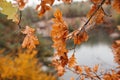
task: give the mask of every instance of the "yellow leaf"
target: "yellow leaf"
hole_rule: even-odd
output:
[[[5,0],[0,0],[0,8],[1,8],[0,12],[8,16],[8,19],[12,19],[14,21],[15,20],[15,16],[17,12],[18,8],[17,7],[13,7],[13,5],[9,2],[8,2]]]

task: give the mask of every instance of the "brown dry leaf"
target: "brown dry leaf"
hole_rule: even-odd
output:
[[[69,3],[68,4],[72,2],[74,0],[61,0],[65,3]]]
[[[38,15],[41,17],[46,11],[50,10],[52,5],[53,5],[54,1],[55,0],[42,0],[41,3],[36,6],[36,10],[38,11]]]
[[[105,74],[103,77],[104,80],[112,80],[112,78],[110,74]]]
[[[111,4],[111,0],[107,0],[104,2],[108,5]]]
[[[83,74],[80,78],[80,80],[85,80],[85,76]]]
[[[87,74],[90,74],[91,70],[91,68],[87,66],[84,66],[84,69]]]
[[[63,75],[65,71],[64,67],[63,67],[60,65],[58,65],[57,68],[58,72],[58,76],[62,76]]]
[[[52,27],[51,36],[54,43],[53,46],[57,51],[57,53],[61,58],[61,56],[64,57],[65,60],[65,56],[68,51],[66,48],[66,39],[65,39],[68,34],[68,28],[64,21],[62,17],[62,14],[60,10],[56,10],[55,15],[54,13],[55,18],[53,19],[54,23]]]
[[[58,75],[61,76],[63,75],[65,70],[64,69],[65,65],[67,65],[68,61],[67,53],[68,51],[66,47],[66,37],[68,34],[68,28],[62,17],[62,14],[60,10],[56,10],[56,12],[54,14],[55,18],[53,19],[54,23],[52,26],[51,35],[53,42],[54,42],[52,46],[53,46],[56,51],[57,59],[54,55],[54,59],[55,57],[53,64],[57,71],[58,71]]]
[[[112,47],[114,55],[114,59],[119,65],[120,63],[120,40],[116,40],[112,45]]]
[[[79,35],[75,35],[73,36],[74,42],[74,44],[81,44],[83,42],[88,40],[88,34],[85,32],[81,33],[80,35],[78,34]]]
[[[87,14],[88,19],[96,10],[97,8],[97,5],[93,5],[90,10]]]
[[[90,0],[95,4],[99,4],[101,1],[102,0]]]
[[[97,66],[96,64],[93,68],[93,72],[97,72],[99,67],[98,63]]]
[[[52,64],[55,68],[57,70],[58,76],[62,76],[63,75],[65,71],[64,67],[61,62],[60,60],[56,59],[55,60],[55,56],[58,56],[56,55],[55,55],[52,61]]]
[[[119,14],[120,12],[120,0],[113,0],[113,4],[112,5],[113,9],[115,9]]]
[[[28,1],[29,0],[16,0],[17,4],[18,2],[19,9],[23,9]]]
[[[95,16],[96,20],[95,20],[97,24],[103,23],[105,14],[104,15],[104,11],[102,9],[102,8],[98,10]]]
[[[23,31],[21,32],[24,34],[26,34],[26,38],[25,36],[24,40],[22,44],[22,47],[25,48],[32,49],[37,47],[35,46],[39,44],[39,42],[36,36],[34,35],[35,29],[31,28],[28,26],[25,27],[27,28]]]
[[[87,18],[90,18],[96,10],[98,11],[96,12],[96,13],[90,21],[90,23],[94,23],[95,22],[97,24],[99,24],[103,22],[104,20],[105,14],[103,10],[103,8],[100,8],[99,10],[96,9],[98,8],[97,5],[94,4],[90,10],[87,15]]]
[[[68,62],[68,67],[70,67],[70,68],[75,66],[76,62],[76,57],[75,59],[74,53],[70,58]]]
[[[60,56],[61,64],[64,68],[66,64],[67,66],[68,61],[68,58],[67,54],[62,54],[64,55]]]
[[[74,67],[75,71],[79,73],[80,74],[82,74],[83,70],[82,67],[77,65],[77,66]]]

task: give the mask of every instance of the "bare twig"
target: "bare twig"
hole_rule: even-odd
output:
[[[105,11],[102,6],[101,8],[102,10],[106,16],[111,17],[113,16],[111,15],[106,12]]]
[[[94,71],[95,76],[100,80],[101,80],[100,75],[97,75]]]
[[[22,11],[19,10],[19,20],[18,25],[20,29],[22,28],[20,24],[22,19]]]

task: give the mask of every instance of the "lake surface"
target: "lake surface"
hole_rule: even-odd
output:
[[[114,62],[114,58],[111,47],[105,44],[98,44],[93,46],[83,45],[78,48],[76,48],[76,51],[75,56],[77,60],[77,63],[80,65],[95,66],[93,65],[98,64],[101,66],[99,67],[106,70],[106,71],[112,68],[114,68],[118,65]],[[64,76],[61,77],[65,80],[70,80],[71,76],[76,77],[79,75],[76,75],[70,71],[66,71],[64,75]],[[71,51],[68,53],[70,58],[71,54],[72,56],[73,51]]]

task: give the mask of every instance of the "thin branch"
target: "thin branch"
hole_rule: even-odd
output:
[[[106,16],[111,17],[113,16],[111,15],[106,12],[105,11],[102,6],[101,8],[102,10]]]
[[[78,80],[80,79],[80,75],[75,79]]]
[[[100,80],[102,80],[99,76],[101,75],[97,75],[94,71],[95,76]]]
[[[80,74],[75,71],[67,67],[65,67],[65,68],[78,75]]]
[[[20,29],[22,28],[20,24],[22,19],[22,11],[19,10],[19,20],[18,25]]]
[[[75,48],[76,50],[76,45],[75,43],[73,50],[74,48],[73,55],[76,51]]]

